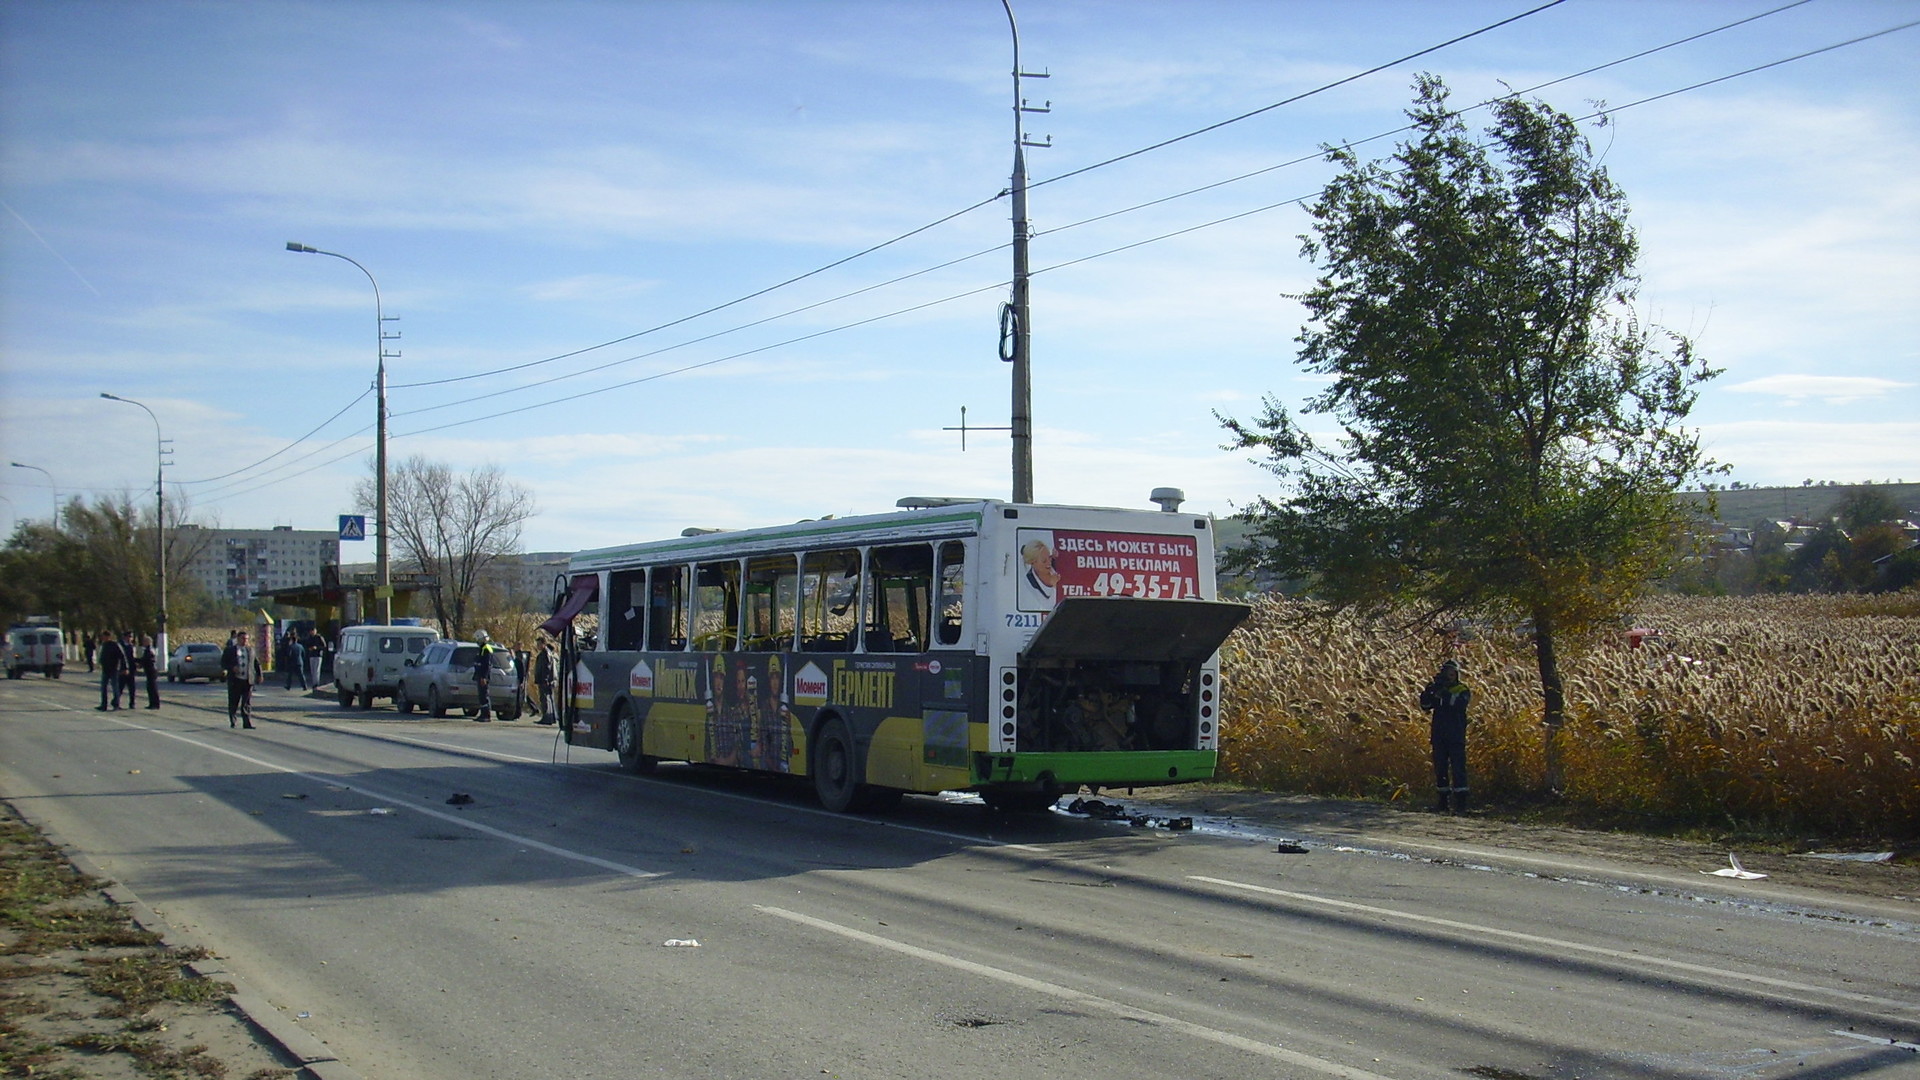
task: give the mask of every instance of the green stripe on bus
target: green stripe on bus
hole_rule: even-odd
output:
[[[1187,750],[1179,751],[1131,751],[1003,753],[976,754],[974,760],[974,783],[1040,783],[1045,776],[1061,786],[1145,784],[1207,780],[1214,777],[1219,753],[1211,750]]]

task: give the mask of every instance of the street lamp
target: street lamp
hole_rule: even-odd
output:
[[[154,423],[156,432],[156,559],[158,571],[158,624],[156,636],[156,652],[161,664],[169,654],[167,629],[168,619],[166,549],[166,532],[164,510],[164,471],[166,446],[157,417],[146,404],[102,391],[100,396],[105,399],[136,405],[146,411]]]
[[[351,263],[366,275],[373,286],[376,304],[377,404],[376,451],[376,579],[374,624],[390,626],[392,590],[390,574],[387,516],[387,445],[386,358],[398,358],[398,353],[388,354],[384,343],[391,339],[385,332],[384,323],[389,320],[384,316],[377,281],[367,268],[351,257],[295,242],[287,242],[286,251],[326,255]]]
[[[60,502],[57,487],[50,472],[42,467],[16,462],[10,462],[11,467],[28,469],[40,472],[47,477],[53,500],[53,526],[57,533],[60,529],[60,517],[59,512]]]

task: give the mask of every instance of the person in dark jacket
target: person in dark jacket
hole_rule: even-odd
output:
[[[148,702],[146,708],[151,709],[161,708],[158,685],[158,672],[159,660],[154,637],[150,635],[143,638],[137,652],[137,667],[145,680]],[[134,705],[131,698],[128,706]]]
[[[260,667],[258,659],[247,641],[243,631],[234,630],[222,655],[222,665],[227,680],[230,729],[238,724],[248,730],[256,727],[251,722],[251,697],[253,684],[258,681]]]
[[[1464,812],[1468,805],[1469,792],[1466,768],[1466,733],[1471,690],[1461,679],[1459,665],[1448,659],[1420,695],[1420,707],[1431,714],[1430,733],[1437,792],[1436,812]]]
[[[125,693],[128,708],[138,708],[137,692],[138,650],[134,633],[129,630],[122,633],[121,646],[125,659],[125,663],[121,670],[121,690]],[[115,704],[118,704],[119,692],[115,696]]]
[[[490,692],[490,683],[494,661],[494,648],[486,631],[476,631],[475,638],[478,645],[473,671],[473,679],[476,684],[479,698],[478,715],[474,718],[478,722],[492,722],[492,710]]]
[[[107,712],[111,696],[111,708],[118,710],[122,691],[121,682],[122,670],[131,663],[131,658],[110,633],[101,635],[98,646],[98,660],[101,673],[101,700],[97,710]]]

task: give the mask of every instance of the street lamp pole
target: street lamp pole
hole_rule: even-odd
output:
[[[57,487],[51,473],[42,467],[18,462],[10,462],[11,467],[27,469],[40,472],[47,477],[53,501],[53,516],[52,523],[56,532],[60,532],[60,501]]]
[[[374,624],[391,625],[392,586],[390,572],[388,526],[387,405],[386,358],[399,356],[386,351],[385,342],[392,339],[384,332],[387,319],[384,315],[377,281],[366,267],[348,256],[295,242],[287,242],[286,251],[326,255],[351,263],[366,275],[373,287],[376,304],[376,343],[377,363],[376,386],[377,410],[376,441],[376,578]]]
[[[148,413],[155,426],[156,436],[156,555],[158,586],[158,621],[156,637],[156,651],[158,662],[163,663],[169,654],[165,510],[164,505],[164,471],[166,447],[160,423],[151,408],[140,402],[103,391],[100,396],[105,399],[136,405]]]

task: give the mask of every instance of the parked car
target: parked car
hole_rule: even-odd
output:
[[[169,682],[183,682],[193,679],[204,679],[210,682],[224,679],[224,673],[221,665],[222,647],[214,644],[190,643],[177,647],[167,661],[166,676]]]
[[[394,695],[405,665],[420,657],[428,646],[439,639],[439,634],[431,627],[362,625],[341,631],[334,666],[335,688],[343,708],[357,704],[364,709],[372,708],[374,698]]]
[[[429,645],[422,656],[408,661],[394,694],[396,708],[402,713],[409,713],[416,707],[423,708],[435,717],[444,717],[449,708],[459,708],[467,716],[478,714],[479,698],[473,672],[480,646],[473,642],[441,641]],[[497,646],[493,651],[493,669],[489,684],[489,695],[494,713],[505,720],[517,717],[518,689],[511,651]]]

